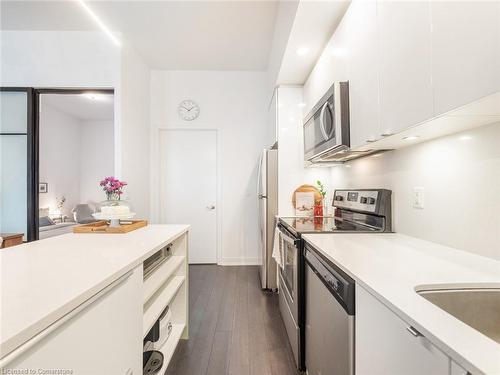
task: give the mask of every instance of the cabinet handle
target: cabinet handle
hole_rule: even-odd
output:
[[[376,140],[374,139],[367,139],[366,142],[369,143],[376,142]]]
[[[380,135],[383,137],[385,137],[393,135],[393,133],[391,132],[385,132]]]
[[[415,337],[419,337],[423,336],[420,332],[413,327],[411,326],[409,326],[406,328],[409,333]]]

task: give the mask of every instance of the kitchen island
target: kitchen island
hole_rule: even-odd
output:
[[[355,360],[356,374],[440,374],[447,375],[484,374],[493,375],[500,374],[500,344],[427,300],[417,292],[428,290],[446,290],[450,288],[481,289],[500,288],[500,262],[470,253],[400,234],[305,234],[304,238],[307,244],[354,279],[356,284],[355,303]],[[498,315],[493,318],[492,326],[498,325]]]
[[[125,234],[68,234],[7,249],[0,252],[1,280],[1,334],[0,367],[2,371],[14,369],[61,369],[71,370],[75,374],[142,374],[143,339],[168,304],[172,305],[174,323],[163,353],[167,364],[181,335],[187,339],[188,251],[188,225],[150,225]],[[143,274],[143,262],[167,247],[170,255],[153,273],[145,278]]]

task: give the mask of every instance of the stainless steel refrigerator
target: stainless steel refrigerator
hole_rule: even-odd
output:
[[[278,204],[278,150],[263,150],[260,159],[258,177],[258,193],[259,215],[260,247],[260,259],[261,261],[260,274],[261,285],[263,289],[277,289],[277,265],[275,261],[272,257],[275,223],[275,218],[277,214]]]

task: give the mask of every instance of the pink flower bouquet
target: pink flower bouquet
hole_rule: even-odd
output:
[[[120,200],[120,198],[123,193],[122,188],[127,185],[127,183],[119,180],[111,176],[112,177],[107,177],[100,181],[100,185],[107,196],[107,200]]]

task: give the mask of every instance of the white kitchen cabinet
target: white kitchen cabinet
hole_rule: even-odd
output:
[[[432,29],[432,64],[435,114],[438,115],[500,90],[500,3],[496,1],[431,1]]]
[[[303,118],[311,111],[314,106],[325,94],[334,82],[345,81],[349,81],[349,54],[350,48],[347,15],[340,23],[336,29],[331,39],[328,43],[303,88],[303,97],[304,101]]]
[[[278,112],[278,88],[276,88],[273,93],[273,94],[268,110],[267,130],[266,137],[266,147],[271,147],[278,139],[278,125],[277,120]]]
[[[413,375],[449,375],[449,358],[422,336],[416,336],[409,331],[411,327],[388,308],[363,288],[357,285],[356,290],[355,348],[355,366],[357,375],[386,375],[390,374]]]
[[[326,87],[323,94],[327,91],[334,82],[349,81],[350,79],[349,59],[350,55],[350,47],[348,22],[342,20],[338,26],[332,39],[332,43],[329,47],[328,53],[331,55],[332,64],[334,68],[332,73],[333,79],[326,83]]]
[[[396,135],[386,144],[387,135],[399,133],[448,112],[500,91],[500,1],[415,1],[353,0],[334,34],[330,40],[304,86],[304,96],[307,112],[334,81],[350,80],[350,101],[351,145],[352,149],[391,148],[402,138]],[[494,106],[486,110],[490,115],[498,113]],[[449,134],[436,131],[437,135]],[[472,127],[475,120],[469,119]],[[373,141],[382,141],[373,145]]]
[[[433,117],[433,104],[431,74],[431,24],[430,3],[426,1],[377,1],[377,10],[378,39],[379,49],[380,107],[380,124],[378,136],[390,135]]]
[[[38,375],[40,370],[59,369],[72,370],[74,375],[94,375],[98,374],[117,375],[137,375],[142,374],[142,265],[132,272],[119,279],[103,290],[55,324],[33,338],[13,353],[12,358],[1,370],[5,371],[15,369],[34,369]]]
[[[351,147],[357,147],[379,138],[379,94],[377,20],[377,2],[370,1],[353,1],[345,16],[348,24],[349,54],[349,72],[351,143]]]

